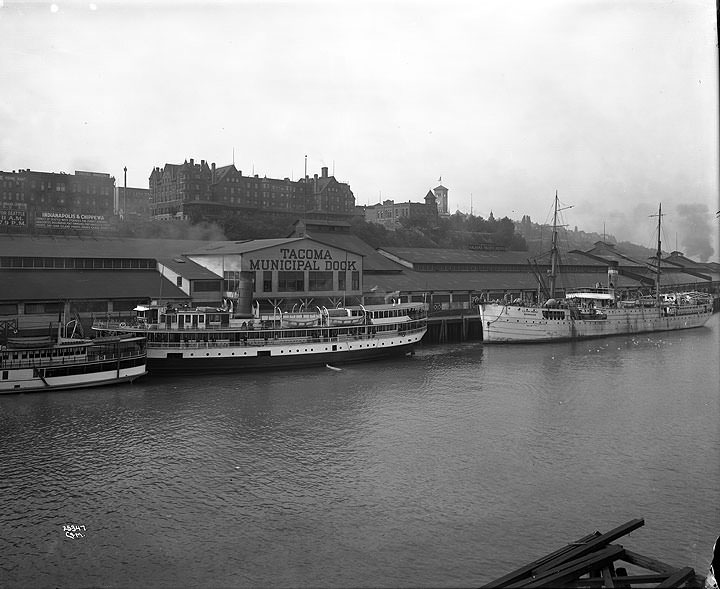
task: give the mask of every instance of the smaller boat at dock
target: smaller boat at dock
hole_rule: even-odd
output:
[[[0,393],[14,393],[82,388],[131,381],[146,374],[146,340],[142,335],[130,334],[93,338],[66,338],[59,335],[57,337],[19,336],[9,336],[0,348]]]

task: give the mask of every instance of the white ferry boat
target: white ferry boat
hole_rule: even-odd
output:
[[[49,337],[9,337],[5,345],[0,346],[0,393],[13,393],[81,388],[131,381],[146,374],[146,356],[145,337],[137,335],[128,335],[90,339],[62,338],[54,340]]]
[[[534,305],[517,302],[479,302],[479,309],[483,330],[483,342],[526,343],[593,338],[613,335],[675,330],[699,327],[705,324],[712,314],[712,297],[708,294],[696,292],[674,292],[662,293],[660,289],[660,238],[658,242],[655,294],[631,300],[620,300],[613,286],[616,282],[617,270],[608,269],[608,286],[573,290],[568,291],[563,298],[554,298],[555,282],[558,261],[557,240],[557,224],[558,202],[556,194],[548,298],[543,304]],[[658,237],[660,233],[660,220],[658,226]],[[658,220],[662,215],[660,206]]]
[[[247,369],[271,369],[325,365],[371,360],[410,353],[427,331],[427,315],[425,303],[397,303],[392,304],[360,306],[335,309],[320,308],[295,312],[261,313],[258,305],[249,317],[236,317],[230,309],[209,307],[188,308],[157,305],[135,307],[136,316],[132,322],[120,322],[109,319],[95,321],[93,330],[147,338],[147,358],[149,372],[195,373],[202,371],[225,372]]]

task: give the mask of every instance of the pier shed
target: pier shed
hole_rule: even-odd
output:
[[[350,249],[333,246],[307,237],[286,238],[214,243],[187,253],[184,257],[224,279],[223,298],[235,298],[240,290],[248,289],[250,297],[269,309],[278,308],[290,309],[295,305],[307,307],[323,306],[334,307],[344,302],[354,304],[362,301],[363,255]]]

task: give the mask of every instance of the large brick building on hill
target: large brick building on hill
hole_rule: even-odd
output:
[[[7,172],[0,171],[0,233],[70,233],[103,231],[108,229],[108,224],[114,213],[115,178],[106,173],[77,171],[73,174],[34,171],[29,169],[22,169],[17,171]]]
[[[203,160],[198,163],[191,159],[181,164],[167,164],[162,168],[154,167],[149,179],[151,217],[155,219],[176,219],[211,220],[225,217],[233,212],[248,211],[260,211],[279,215],[304,216],[316,214],[338,218],[349,218],[354,212],[355,198],[348,184],[339,181],[333,176],[328,175],[328,167],[322,167],[320,175],[308,176],[296,181],[287,178],[281,179],[245,175],[233,165],[218,167]]]

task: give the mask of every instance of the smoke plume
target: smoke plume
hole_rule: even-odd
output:
[[[706,204],[699,203],[679,204],[676,209],[677,215],[676,226],[681,239],[684,254],[689,258],[698,259],[703,262],[708,261],[714,252],[712,241],[713,231],[711,222],[713,217]]]

